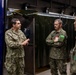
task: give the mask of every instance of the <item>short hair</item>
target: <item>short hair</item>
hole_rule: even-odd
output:
[[[14,24],[16,24],[16,21],[21,21],[17,18],[13,18],[11,21],[11,25]]]
[[[53,22],[58,21],[60,25],[61,24],[63,23],[61,19],[57,19]]]

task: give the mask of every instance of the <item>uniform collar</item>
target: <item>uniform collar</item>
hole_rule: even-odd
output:
[[[15,30],[11,28],[11,29],[14,34],[18,34],[20,32],[18,31],[20,30],[16,31]]]
[[[59,31],[60,33],[62,29],[61,27],[58,31],[54,30],[59,33]]]

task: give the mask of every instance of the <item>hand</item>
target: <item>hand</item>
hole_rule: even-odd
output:
[[[59,38],[60,37],[55,37],[54,42],[57,42]]]
[[[22,45],[28,45],[30,40],[31,39],[26,39],[25,41],[20,44]]]

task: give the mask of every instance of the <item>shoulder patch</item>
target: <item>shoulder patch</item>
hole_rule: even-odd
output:
[[[65,37],[64,35],[60,35],[59,37],[59,41],[63,41]]]
[[[64,35],[60,35],[60,38],[64,38]]]

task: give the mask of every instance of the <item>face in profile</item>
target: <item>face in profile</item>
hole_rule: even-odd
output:
[[[17,29],[21,29],[21,22],[20,21],[16,21],[16,24],[13,26]]]
[[[54,24],[54,28],[55,30],[59,30],[61,27],[61,23],[60,25],[58,21],[55,21]]]

